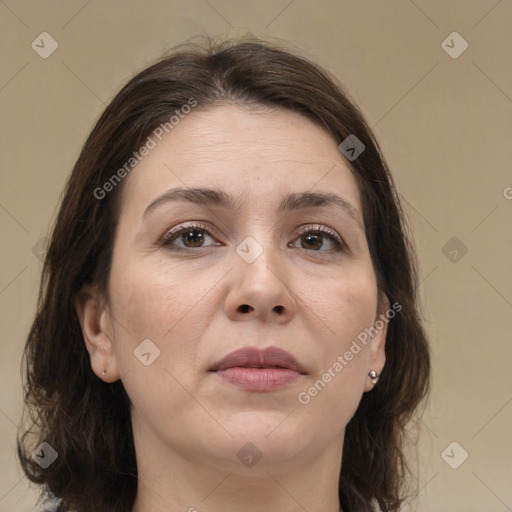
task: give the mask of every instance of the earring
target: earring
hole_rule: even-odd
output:
[[[106,371],[108,370],[104,369],[102,372],[102,376],[105,377],[106,375]]]
[[[371,379],[372,384],[375,385],[378,381],[379,378],[377,372],[373,370],[371,370],[368,374]]]

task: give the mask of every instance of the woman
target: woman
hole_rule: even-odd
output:
[[[370,129],[337,81],[313,63],[286,50],[252,38],[219,43],[189,44],[135,76],[110,103],[87,139],[69,180],[44,263],[39,308],[25,347],[27,407],[35,426],[36,440],[25,434],[18,441],[18,454],[27,477],[59,500],[56,510],[109,512],[212,511],[296,511],[323,512],[396,511],[406,497],[405,427],[428,391],[430,363],[428,346],[415,299],[417,285],[413,253],[405,233],[402,212],[389,172]]]

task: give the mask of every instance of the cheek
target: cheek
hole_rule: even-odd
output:
[[[359,335],[374,324],[377,304],[377,291],[375,281],[371,273],[363,272],[358,275],[353,273],[350,279],[338,280],[321,294],[315,295],[316,311],[321,319],[322,331],[329,333],[324,342],[316,344],[321,363],[318,370],[301,390],[297,397],[298,406],[306,417],[321,419],[322,428],[326,437],[337,435],[351,419],[357,409],[364,391],[369,361],[369,346],[357,339]]]
[[[333,369],[325,368],[325,373],[312,380],[309,386],[299,391],[296,408],[298,416],[302,418],[304,424],[311,424],[314,429],[321,433],[321,438],[325,440],[331,439],[340,434],[354,415],[360,403],[364,389],[364,384],[356,367],[349,363],[339,374]]]
[[[373,271],[365,266],[359,268],[352,267],[341,275],[325,281],[310,294],[309,301],[324,326],[330,340],[329,347],[333,350],[344,352],[363,330],[374,324],[377,307],[377,287]]]
[[[194,409],[194,402],[187,391],[194,389],[193,370],[198,350],[198,342],[207,327],[211,315],[208,298],[205,294],[219,278],[213,279],[210,285],[203,280],[199,284],[196,276],[155,265],[139,265],[119,265],[112,273],[111,287],[112,303],[112,315],[115,327],[115,354],[124,387],[136,409],[144,416],[160,416],[170,423],[172,419]],[[144,353],[150,353],[144,362]],[[139,347],[145,347],[143,352]]]
[[[320,320],[319,324],[321,331],[326,333],[325,341],[316,345],[319,355],[320,367],[318,373],[313,376],[310,383],[313,387],[303,390],[307,394],[301,404],[307,401],[311,402],[312,410],[327,411],[336,425],[345,424],[355,411],[363,393],[369,361],[369,346],[358,337],[374,324],[377,306],[377,288],[373,272],[363,268],[359,270],[354,269],[341,278],[333,279],[329,288],[318,289],[312,294],[310,303],[315,303],[315,312]]]
[[[197,283],[193,273],[182,269],[173,271],[172,267],[154,264],[150,265],[141,261],[136,265],[127,265],[123,267],[122,276],[118,273],[112,281],[112,288],[115,293],[115,315],[125,320],[128,332],[133,336],[155,337],[155,339],[162,340],[170,335],[174,329],[183,329],[182,322],[194,309],[204,307],[207,301],[201,300],[210,286],[206,282]],[[193,328],[195,324],[188,322],[188,327]]]
[[[212,298],[222,272],[199,272],[191,265],[187,267],[173,265],[167,260],[149,262],[143,259],[133,262],[119,260],[117,267],[113,267],[111,285],[113,304],[112,311],[116,328],[116,358],[119,364],[121,374],[126,374],[129,370],[137,378],[145,379],[149,369],[154,373],[160,368],[167,373],[162,377],[164,382],[172,375],[185,385],[192,385],[193,370],[198,364],[197,355],[200,350],[199,344],[219,307]],[[144,367],[134,356],[134,352],[146,338],[152,341],[159,351],[158,358],[148,367]]]

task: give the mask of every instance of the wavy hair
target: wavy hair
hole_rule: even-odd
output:
[[[376,503],[382,512],[396,512],[406,497],[405,480],[412,474],[405,453],[410,440],[406,427],[430,389],[430,355],[427,337],[420,319],[417,295],[417,264],[399,199],[380,147],[356,105],[335,77],[310,60],[286,48],[251,37],[219,42],[207,37],[204,42],[188,41],[129,80],[102,113],[85,143],[68,179],[43,264],[37,310],[23,353],[25,415],[28,411],[31,425],[17,436],[18,459],[29,480],[41,485],[46,495],[58,498],[57,512],[131,512],[137,491],[137,469],[130,414],[131,403],[121,380],[108,384],[93,374],[73,300],[85,284],[96,284],[108,299],[108,282],[124,180],[100,200],[95,193],[143,145],[149,135],[192,98],[198,101],[197,110],[227,104],[288,108],[322,125],[339,143],[354,133],[366,148],[350,165],[359,187],[367,240],[379,290],[403,308],[388,325],[385,366],[375,389],[363,395],[358,409],[346,427],[339,484],[339,501],[345,512],[371,512]],[[48,442],[58,453],[57,459],[45,470],[30,455],[41,442]]]

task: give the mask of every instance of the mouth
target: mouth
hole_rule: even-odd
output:
[[[269,347],[263,350],[253,347],[244,347],[233,351],[210,367],[209,371],[219,371],[231,368],[237,367],[259,369],[282,369],[291,370],[301,374],[306,374],[306,372],[294,357],[289,353],[276,347]]]
[[[246,347],[232,352],[214,364],[209,370],[217,375],[224,381],[249,391],[272,391],[280,389],[294,382],[307,374],[305,370],[292,355],[285,351],[276,347],[269,347],[263,350],[252,347]]]

